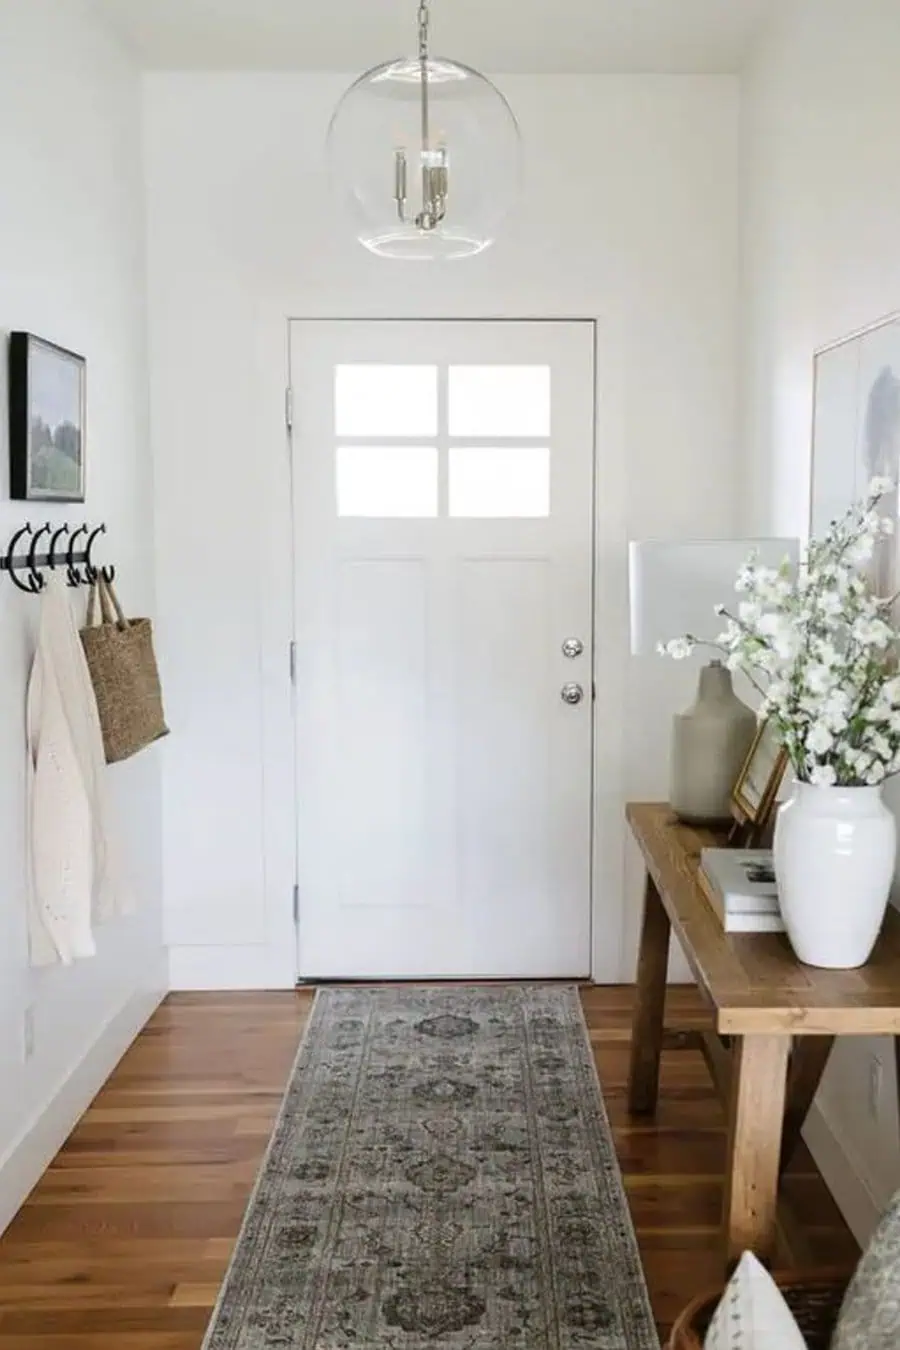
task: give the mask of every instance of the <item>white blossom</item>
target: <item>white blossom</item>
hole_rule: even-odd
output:
[[[824,756],[830,751],[834,743],[834,736],[824,722],[820,721],[813,726],[806,739],[807,750],[818,756]]]
[[[774,612],[761,614],[756,626],[756,631],[761,637],[770,639],[772,648],[776,655],[785,660],[790,659],[796,651],[800,641],[800,634],[795,624],[791,623],[787,616]]]
[[[837,648],[832,641],[821,639],[815,642],[813,649],[819,663],[824,666],[829,667],[837,666],[841,660],[841,656]]]
[[[894,481],[889,477],[883,476],[876,476],[871,479],[867,487],[867,495],[870,500],[875,501],[887,495],[893,490],[896,485]]]
[[[835,589],[831,589],[821,593],[818,601],[820,612],[830,618],[836,617],[842,613],[843,609],[843,599],[839,591]]]
[[[888,625],[882,620],[864,617],[855,621],[852,627],[852,635],[854,639],[860,646],[869,647],[885,647],[893,640],[894,634]]]
[[[815,786],[831,786],[836,784],[837,780],[836,769],[830,764],[823,765],[815,765],[809,773],[808,781]]]
[[[866,533],[860,536],[846,548],[845,558],[850,567],[860,567],[869,562],[874,554],[874,540],[871,534]]]
[[[776,570],[766,566],[757,566],[755,570],[755,589],[762,594],[773,591],[779,579],[779,575]]]
[[[766,697],[765,701],[773,708],[784,705],[790,696],[790,686],[788,682],[780,679],[773,679],[766,692]]]
[[[694,645],[688,637],[673,639],[665,643],[660,643],[657,649],[660,654],[666,655],[675,660],[682,660],[688,658],[692,653]]]
[[[848,724],[850,709],[850,698],[846,691],[840,688],[833,688],[821,705],[821,715],[824,722],[832,733],[836,735],[845,730]]]
[[[838,677],[833,665],[817,662],[807,666],[804,675],[804,686],[814,695],[831,695]]]
[[[873,736],[871,742],[872,751],[881,761],[888,762],[892,758],[893,750],[889,741],[885,735],[880,732],[876,732]]]

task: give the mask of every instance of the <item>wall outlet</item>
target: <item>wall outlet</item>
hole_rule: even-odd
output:
[[[26,1062],[33,1057],[35,1049],[35,1011],[33,1005],[29,1005],[24,1009],[22,1025],[22,1048],[23,1058]]]
[[[883,1061],[877,1056],[872,1056],[869,1063],[868,1104],[869,1115],[873,1120],[877,1120],[880,1114],[883,1084],[884,1066]]]

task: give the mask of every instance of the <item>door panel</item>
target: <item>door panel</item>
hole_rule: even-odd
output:
[[[502,943],[504,932],[514,930],[519,915],[539,916],[554,886],[552,806],[548,798],[552,757],[547,715],[547,692],[552,683],[548,563],[542,559],[467,560],[462,567],[456,630],[459,637],[456,724],[460,731],[456,758],[458,774],[455,806],[459,823],[459,895],[463,910],[474,917],[477,932],[486,946]]]
[[[361,903],[368,907],[388,904],[398,895],[425,893],[428,880],[424,804],[428,795],[427,578],[422,560],[379,560],[372,562],[344,561],[340,568],[336,634],[338,646],[339,721],[333,777],[341,796],[342,845],[337,855],[341,874],[340,904]]]
[[[293,462],[296,573],[299,970],[303,978],[527,977],[587,975],[590,963],[593,406],[593,328],[583,323],[343,322],[291,324],[291,364],[295,411]],[[580,682],[586,696],[571,707],[559,695],[566,681]],[[565,638],[579,637],[584,651],[572,660],[561,651]]]

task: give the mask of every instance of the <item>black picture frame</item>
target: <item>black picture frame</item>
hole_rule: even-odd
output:
[[[57,344],[27,332],[11,332],[9,340],[9,411],[10,495],[13,500],[56,502],[84,502],[86,481],[86,358]]]

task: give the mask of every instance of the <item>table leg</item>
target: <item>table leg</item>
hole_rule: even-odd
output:
[[[629,1110],[636,1114],[653,1114],[657,1105],[671,926],[655,884],[649,874],[646,880],[637,974],[636,1001],[633,1019],[629,1084]]]
[[[831,1036],[801,1036],[794,1039],[788,1072],[787,1098],[781,1149],[780,1172],[784,1172],[790,1162],[799,1141],[801,1132],[825,1069],[835,1038]]]
[[[775,1246],[778,1179],[790,1043],[790,1035],[750,1035],[736,1039],[730,1100],[728,1157],[724,1209],[725,1253],[728,1266],[746,1250],[752,1250],[762,1258],[771,1256]]]

